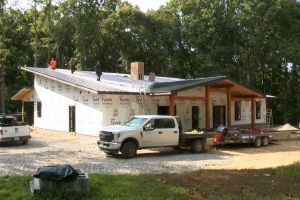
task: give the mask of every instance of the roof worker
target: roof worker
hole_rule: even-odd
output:
[[[100,78],[102,74],[101,64],[99,60],[97,60],[97,62],[95,66],[95,70],[97,77],[97,81],[100,81]]]
[[[76,60],[73,58],[71,58],[69,63],[72,75],[76,70]]]
[[[57,69],[56,68],[57,63],[55,59],[56,58],[52,58],[50,62],[50,68],[53,70]]]

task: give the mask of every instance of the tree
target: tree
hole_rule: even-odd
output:
[[[5,111],[5,90],[6,92],[5,85],[5,66],[3,62],[3,46],[5,35],[4,29],[3,16],[4,4],[5,4],[4,0],[0,0],[0,113],[4,113]]]

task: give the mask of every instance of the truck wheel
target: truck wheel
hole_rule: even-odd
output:
[[[263,137],[262,140],[262,146],[267,146],[269,143],[269,138],[267,137]]]
[[[27,144],[28,142],[28,140],[24,140],[23,139],[22,144]]]
[[[130,142],[126,142],[122,145],[121,150],[122,157],[128,159],[128,158],[132,158],[135,157],[137,150],[137,146],[135,142],[128,141]]]
[[[261,147],[262,142],[260,137],[257,137],[254,142],[254,146],[257,147]]]
[[[191,151],[194,153],[199,153],[204,151],[204,144],[202,140],[196,140],[192,142],[191,145]]]

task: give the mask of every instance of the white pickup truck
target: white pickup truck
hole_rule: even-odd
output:
[[[196,133],[198,134],[184,133],[182,130],[181,122],[179,117],[158,115],[140,115],[132,117],[132,118],[122,126],[111,126],[105,127],[100,131],[97,143],[100,149],[109,155],[111,155],[121,152],[123,158],[131,158],[135,156],[138,149],[161,147],[172,147],[176,148],[187,147],[191,148],[192,152],[196,153],[204,151],[206,140],[206,134]]]
[[[28,140],[32,139],[31,138],[30,131],[30,126],[23,123],[19,123],[15,117],[11,115],[0,115],[0,144],[3,143],[20,142],[24,144],[27,144]]]

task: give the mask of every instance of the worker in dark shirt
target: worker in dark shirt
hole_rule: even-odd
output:
[[[70,62],[69,62],[72,75],[75,71],[76,69],[76,60],[73,58],[71,58]]]
[[[102,74],[102,71],[100,61],[98,60],[95,66],[95,70],[97,77],[97,81],[100,81],[100,78]]]

